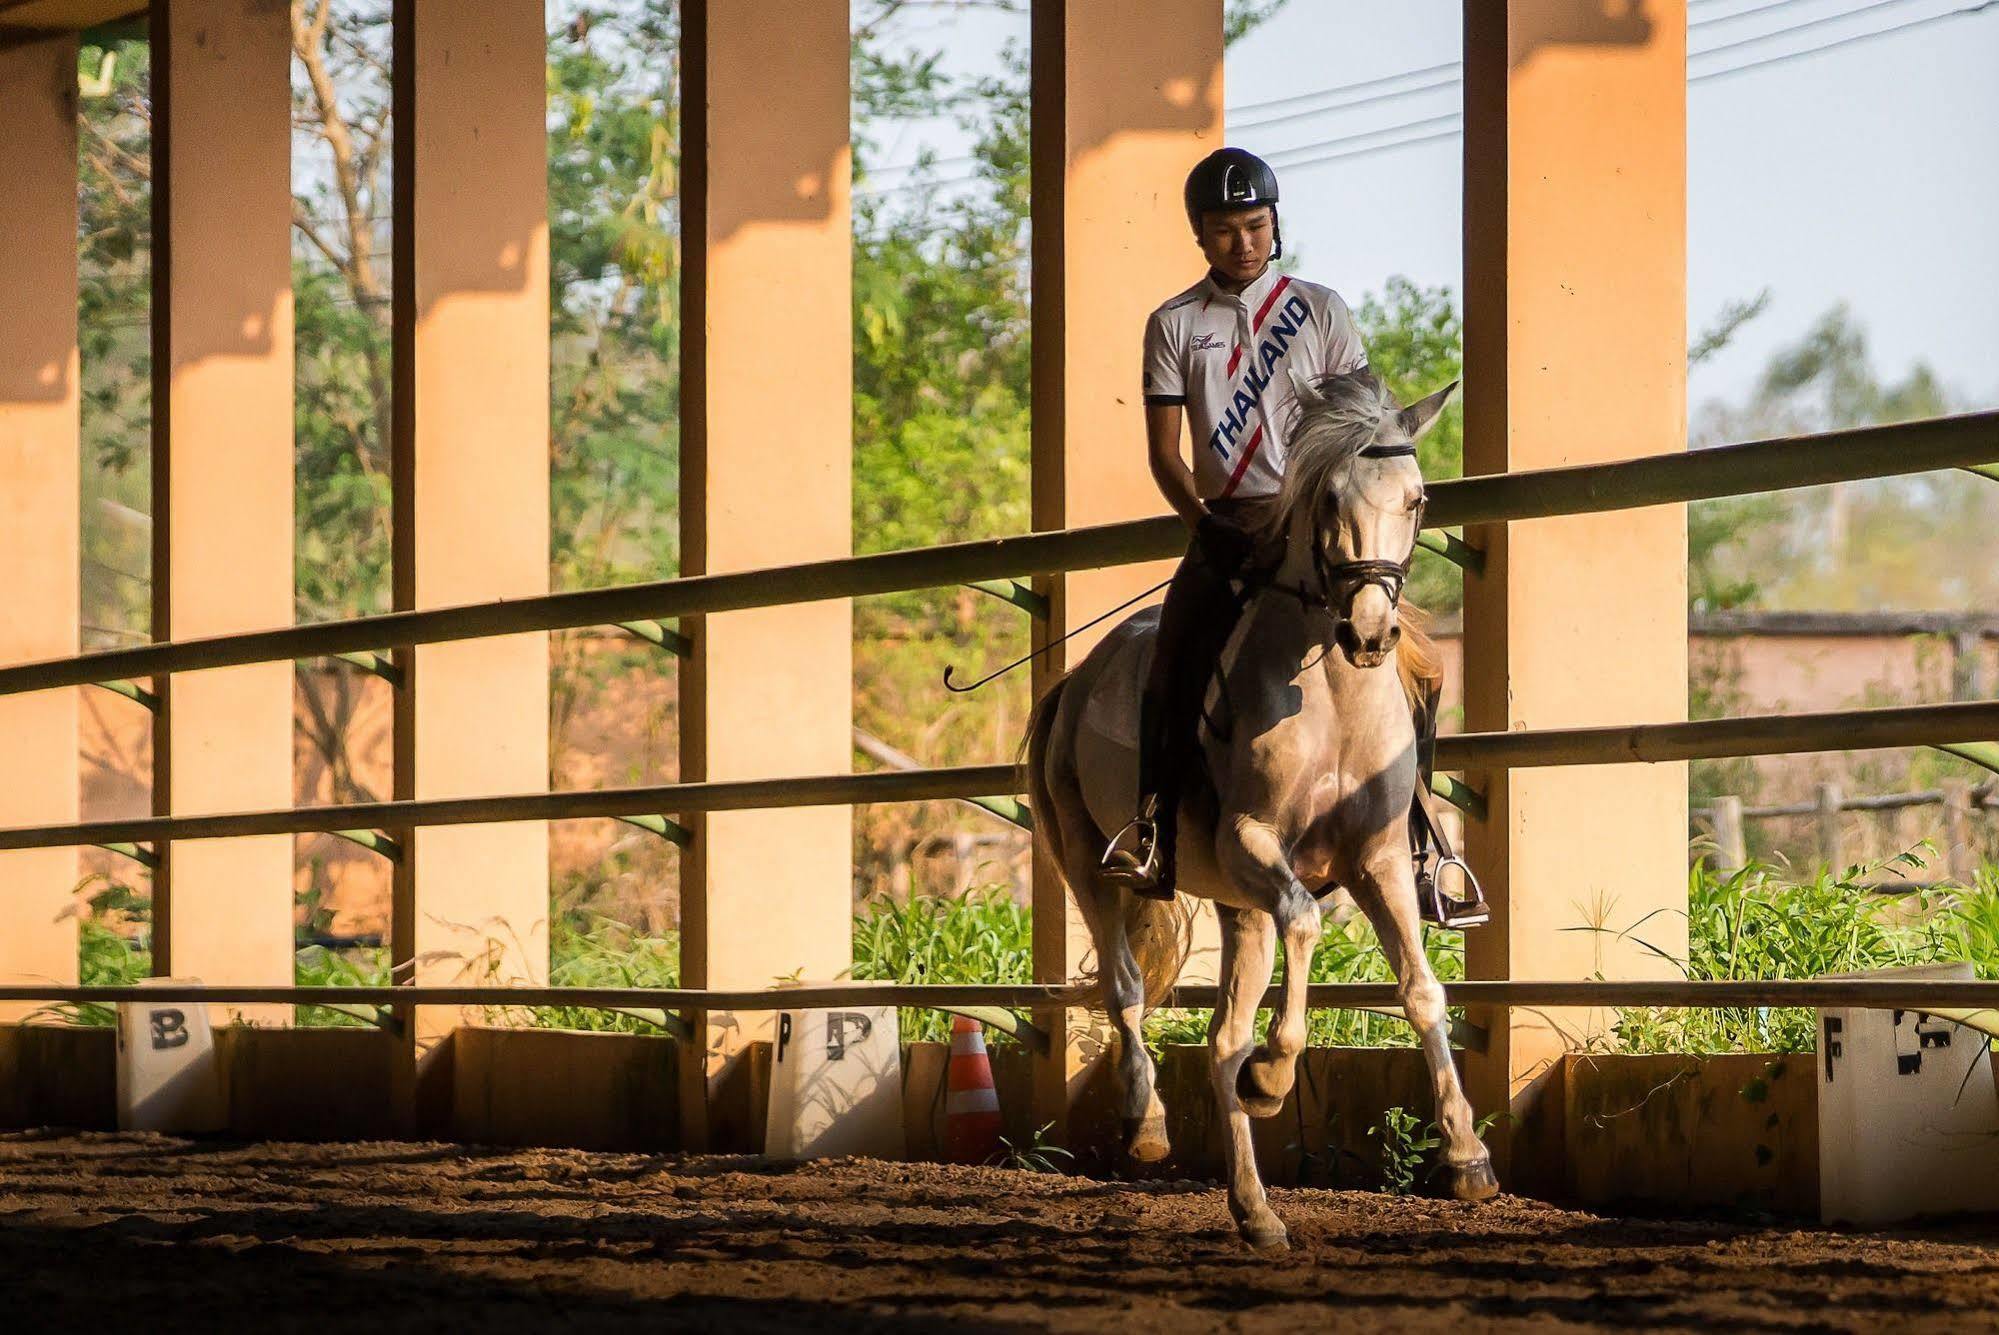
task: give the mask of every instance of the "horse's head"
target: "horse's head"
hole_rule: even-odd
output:
[[[1400,638],[1399,606],[1421,522],[1426,496],[1414,442],[1434,425],[1457,382],[1403,409],[1369,371],[1362,370],[1315,381],[1293,371],[1300,410],[1288,446],[1286,477],[1274,519],[1292,545],[1309,544],[1309,560],[1335,623],[1335,640],[1348,662],[1363,669],[1381,665]]]

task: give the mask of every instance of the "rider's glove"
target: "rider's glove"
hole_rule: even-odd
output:
[[[1209,511],[1200,518],[1195,531],[1196,542],[1206,563],[1224,574],[1234,574],[1247,564],[1253,553],[1255,544],[1252,535],[1234,519]]]

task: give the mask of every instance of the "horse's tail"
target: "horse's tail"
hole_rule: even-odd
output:
[[[1127,938],[1142,979],[1146,1010],[1152,1010],[1163,1003],[1180,977],[1192,948],[1194,913],[1192,900],[1183,895],[1166,902],[1134,894],[1128,897],[1125,922]]]
[[[1425,707],[1432,683],[1440,683],[1442,675],[1441,655],[1428,631],[1429,616],[1412,604],[1404,603],[1399,610],[1398,621],[1402,634],[1398,644],[1397,662],[1402,685],[1413,711]]]
[[[1102,942],[1098,916],[1116,902],[1116,894],[1099,897],[1069,882],[1062,831],[1050,778],[1049,753],[1060,699],[1073,677],[1064,676],[1035,704],[1023,739],[1020,761],[1025,770],[1023,788],[1028,793],[1039,849],[1048,859],[1048,869],[1067,887],[1090,926],[1093,939]],[[1125,893],[1124,930],[1143,982],[1146,1009],[1157,1007],[1177,981],[1192,947],[1193,911],[1180,897],[1168,902]],[[1092,965],[1058,999],[1061,1005],[1101,1009],[1104,1003],[1100,972]]]
[[[1061,695],[1071,679],[1066,673],[1033,705],[1015,763],[1025,771],[1021,788],[1027,793],[1038,851],[1046,854],[1055,873],[1066,882],[1060,824],[1048,778],[1048,753]]]

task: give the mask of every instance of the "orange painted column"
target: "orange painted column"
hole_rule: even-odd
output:
[[[1594,0],[1466,5],[1466,472],[1495,473],[1675,452],[1685,449],[1685,0],[1648,0],[1614,16]],[[1486,573],[1465,581],[1466,727],[1476,732],[1683,720],[1686,708],[1686,530],[1684,506],[1488,526],[1469,536],[1487,551]],[[1684,959],[1687,798],[1684,764],[1531,769],[1470,777],[1488,795],[1489,820],[1467,822],[1467,843],[1494,905],[1493,923],[1468,934],[1468,971],[1477,978],[1562,979],[1672,976],[1674,969],[1639,942]],[[1493,1048],[1467,1064],[1478,1111],[1525,1110],[1539,1081],[1564,1048],[1604,1033],[1612,1016],[1603,1011],[1514,1011],[1491,1014]]]
[[[0,601],[0,664],[73,656],[79,648],[79,424],[77,325],[77,42],[66,35],[0,47],[0,143],[7,144],[6,186],[0,196],[0,289],[11,317],[0,324],[0,569],[7,572],[9,595]],[[0,738],[5,738],[7,763],[0,767],[0,826],[74,823],[79,811],[77,691],[68,689],[0,697]],[[0,978],[21,982],[75,982],[78,968],[76,924],[64,916],[79,875],[75,849],[0,851]],[[0,1019],[16,1018],[35,1006],[0,1002]]]
[[[397,609],[424,609],[546,593],[549,587],[548,380],[548,260],[543,6],[536,0],[470,6],[447,0],[398,0],[395,9],[394,347],[395,359],[393,589]],[[399,977],[430,985],[545,982],[548,968],[548,833],[544,821],[401,830],[405,851],[395,877],[391,936]],[[396,657],[406,676],[396,698],[396,797],[421,800],[545,790],[549,783],[547,636],[533,633],[401,649]],[[425,1007],[411,1030],[422,1070],[444,1036],[466,1016]]]
[[[1036,0],[1032,11],[1033,423],[1032,523],[1038,531],[1097,524],[1166,512],[1148,465],[1140,382],[1143,324],[1157,306],[1200,276],[1204,265],[1183,211],[1182,184],[1193,164],[1222,143],[1223,45],[1221,0]],[[1036,583],[1050,597],[1051,615],[1037,631],[1054,639],[1167,577],[1171,562],[1070,573]],[[1089,948],[1088,935],[1054,874],[1037,864],[1033,903],[1035,980],[1061,983],[1075,977]],[[1040,1017],[1066,1035],[1038,1070],[1036,1122],[1053,1120],[1066,1136],[1067,1111],[1097,1046],[1080,1011]],[[1037,697],[1096,643],[1102,630],[1087,633],[1035,661]]]
[[[260,0],[173,0],[152,10],[154,276],[153,355],[153,634],[177,640],[290,625],[294,619],[293,518],[293,316],[290,259],[290,30],[287,10]],[[172,816],[287,807],[292,801],[293,664],[280,662],[173,675],[160,684],[155,733],[154,810]],[[292,839],[280,835],[190,842],[164,847],[154,882],[154,971],[230,983],[290,983],[293,978]],[[268,1023],[289,1014],[285,1008],[226,1008]]]
[[[681,519],[684,575],[699,575],[848,555],[851,551],[851,186],[848,4],[843,0],[802,0],[779,8],[685,0],[683,7],[683,324]],[[852,818],[848,807],[710,813],[696,818],[682,876],[682,970],[689,987],[764,988],[783,978],[830,979],[851,968]],[[843,772],[851,768],[852,620],[849,602],[835,601],[717,614],[682,623],[695,642],[681,674],[681,773],[689,781]],[[772,1033],[771,1016],[710,1013],[694,1016],[702,1050],[687,1066],[683,1117],[694,1145],[761,1146],[761,1127],[745,1124],[743,1047]]]

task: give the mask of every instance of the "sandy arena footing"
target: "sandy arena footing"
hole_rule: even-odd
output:
[[[190,1330],[323,1331],[353,1322],[363,1331],[852,1330],[1371,1330],[1660,1329],[1993,1331],[1999,1320],[1999,1219],[1855,1233],[1760,1220],[1610,1218],[1507,1197],[1485,1205],[1304,1189],[1272,1193],[1295,1247],[1276,1259],[1251,1255],[1238,1244],[1218,1187],[1194,1183],[1120,1183],[997,1169],[847,1161],[793,1167],[744,1158],[475,1149],[443,1144],[238,1144],[137,1135],[0,1135],[0,1258],[7,1326],[20,1331]]]

